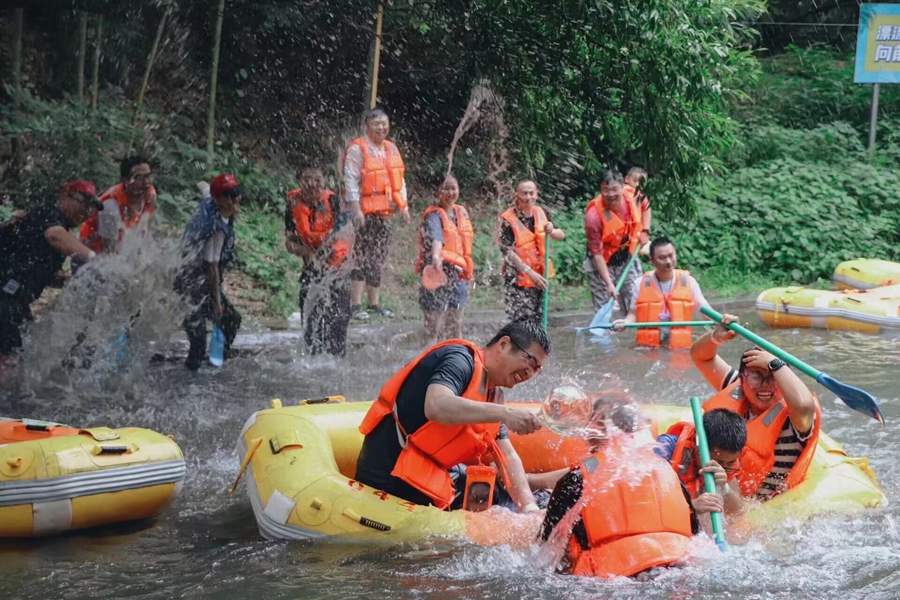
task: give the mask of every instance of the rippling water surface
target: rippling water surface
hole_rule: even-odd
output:
[[[27,377],[16,389],[0,392],[0,413],[82,425],[141,426],[176,435],[190,467],[181,497],[155,522],[100,530],[39,541],[0,541],[0,598],[44,599],[115,598],[252,598],[256,600],[334,598],[643,598],[849,598],[900,599],[899,465],[894,430],[900,418],[897,382],[900,371],[900,334],[876,335],[806,330],[765,331],[752,314],[745,315],[767,338],[837,378],[864,388],[879,397],[888,422],[886,428],[843,407],[829,392],[819,389],[825,430],[844,445],[850,455],[868,456],[889,499],[887,507],[852,517],[822,517],[806,522],[787,522],[775,533],[759,534],[722,556],[708,540],[698,539],[688,565],[660,573],[653,580],[604,582],[556,575],[541,564],[534,550],[472,547],[457,540],[434,540],[399,546],[375,547],[344,543],[271,542],[260,538],[244,488],[232,496],[227,493],[239,465],[234,449],[240,428],[251,412],[267,407],[269,398],[295,399],[341,393],[354,400],[372,399],[381,383],[419,350],[400,336],[411,324],[367,329],[370,345],[356,347],[345,361],[304,358],[285,345],[229,362],[222,371],[186,372],[179,362],[160,363],[119,377],[101,369]],[[594,344],[565,328],[551,331],[555,350],[542,376],[512,391],[513,399],[542,399],[553,386],[567,379],[596,390],[616,379],[641,402],[686,405],[690,395],[709,395],[707,387],[684,354],[633,350],[633,336],[624,334],[605,344]],[[723,347],[726,357],[735,361],[746,344],[739,340]],[[484,342],[492,331],[485,329],[472,334]]]

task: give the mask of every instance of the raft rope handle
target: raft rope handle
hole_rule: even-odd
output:
[[[380,531],[384,532],[392,530],[390,526],[361,516],[348,507],[343,509],[342,514],[361,525]]]
[[[234,493],[245,471],[249,465],[250,461],[262,443],[263,438],[254,438],[251,442],[247,452],[243,460],[239,471],[233,485],[228,493]]]
[[[313,399],[303,399],[299,401],[298,405],[306,405],[325,404],[333,402],[336,403],[340,403],[345,402],[345,397],[341,395],[336,395],[334,396],[329,396],[321,398]]]

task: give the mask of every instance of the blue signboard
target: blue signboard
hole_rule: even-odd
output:
[[[854,81],[858,83],[900,83],[900,4],[861,4]]]

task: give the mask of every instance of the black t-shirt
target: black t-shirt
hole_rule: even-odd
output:
[[[566,514],[581,498],[583,491],[583,474],[581,468],[577,468],[571,470],[558,481],[551,495],[544,520],[540,528],[539,537],[541,541],[547,541],[553,530],[563,519]],[[574,524],[572,534],[583,550],[589,550],[590,546],[583,520],[579,517]],[[700,530],[699,520],[693,508],[688,490],[682,482],[681,487],[690,510],[692,534],[697,534]],[[568,556],[560,567],[560,572],[568,572],[572,565],[568,565]]]
[[[14,218],[0,226],[0,298],[9,299],[25,304],[33,302],[53,280],[65,261],[66,256],[53,248],[45,238],[45,232],[50,228],[59,226],[69,231],[72,226],[56,205],[39,207],[22,216]]]
[[[512,225],[505,219],[501,219],[500,236],[500,247],[502,252],[506,252],[515,247],[515,235]],[[522,223],[525,228],[534,233],[535,229],[535,218],[533,213],[529,218],[525,216],[518,209],[514,209],[515,215]],[[503,271],[506,284],[515,285],[518,275],[516,269],[504,262]]]
[[[426,390],[430,384],[445,385],[457,395],[463,394],[474,375],[474,358],[466,347],[459,345],[448,345],[429,353],[411,372],[399,391],[396,404],[398,417],[404,430],[411,435],[427,422],[424,407]],[[432,504],[428,498],[401,480],[390,475],[401,452],[401,447],[394,419],[386,416],[364,440],[357,464],[356,480],[370,486],[418,504]],[[508,434],[502,425],[498,439],[505,439]]]

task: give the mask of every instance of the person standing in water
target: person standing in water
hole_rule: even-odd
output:
[[[185,365],[189,370],[198,371],[206,353],[207,319],[219,324],[225,336],[225,357],[241,325],[241,315],[227,299],[222,290],[223,277],[227,266],[233,257],[235,241],[234,218],[238,212],[243,193],[236,178],[229,173],[222,173],[212,180],[208,193],[200,202],[186,226],[182,242],[182,253],[183,261],[175,282],[175,288],[183,297],[192,310],[183,323],[190,345],[189,353]]]
[[[509,321],[524,319],[541,320],[543,296],[548,286],[548,277],[552,277],[552,262],[549,273],[544,272],[547,236],[555,240],[565,240],[565,233],[550,222],[542,208],[537,206],[538,190],[536,183],[531,180],[523,180],[517,185],[514,205],[500,215],[500,249],[504,256],[503,275],[506,316]]]
[[[468,298],[467,282],[474,279],[474,264],[472,258],[472,248],[474,237],[474,230],[466,208],[456,203],[459,196],[459,183],[453,175],[447,175],[439,190],[436,203],[429,206],[424,212],[419,233],[419,255],[414,269],[422,277],[425,266],[430,266],[444,273],[447,282],[436,289],[428,289],[420,279],[418,304],[423,312],[426,345],[431,346],[436,343],[443,329],[449,333],[448,338],[460,338],[462,329],[462,314]]]
[[[65,185],[55,205],[40,206],[23,215],[12,219],[0,225],[0,357],[9,356],[22,346],[21,327],[34,319],[29,305],[40,297],[45,288],[53,284],[67,257],[87,262],[97,254],[80,241],[70,230],[80,225],[96,211],[105,209],[96,199],[96,191],[93,183],[86,181],[72,181]]]
[[[356,242],[354,246],[354,260],[356,267],[351,274],[351,314],[353,318],[366,319],[370,316],[361,306],[363,290],[366,291],[369,311],[384,317],[393,317],[393,312],[381,306],[379,297],[383,267],[391,241],[393,213],[399,211],[406,225],[410,222],[404,164],[397,146],[387,140],[390,127],[388,115],[382,110],[375,108],[366,117],[366,134],[352,142],[346,150],[343,175],[348,204],[356,232]]]
[[[304,259],[305,267],[300,276],[299,306],[304,318],[304,339],[310,354],[326,353],[342,357],[346,351],[346,338],[350,315],[350,293],[346,260],[352,245],[353,232],[348,213],[342,210],[338,196],[332,191],[325,189],[324,175],[319,168],[308,167],[300,171],[300,187],[288,193],[288,206],[285,213],[286,250]]]

